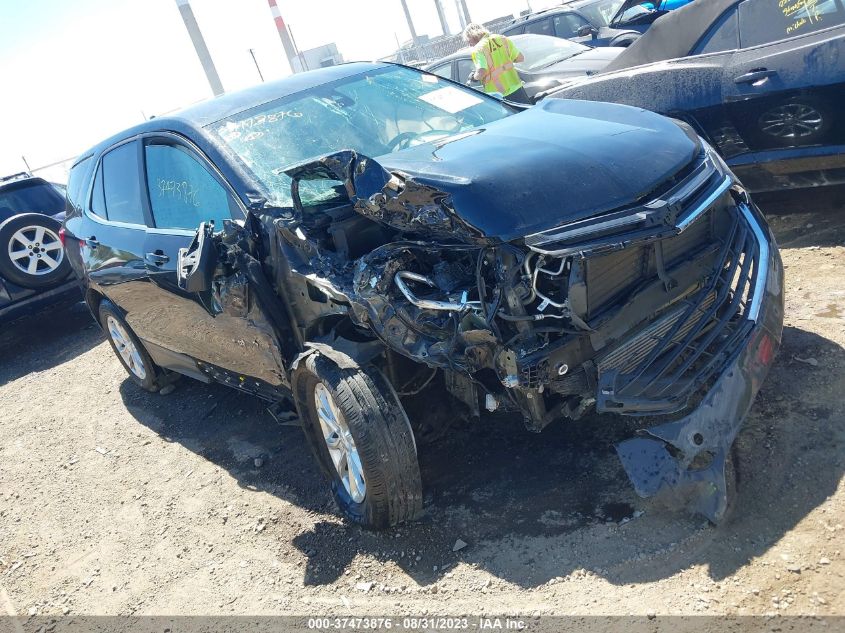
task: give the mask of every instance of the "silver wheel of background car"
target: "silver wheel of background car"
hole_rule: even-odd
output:
[[[107,318],[107,325],[108,331],[118,353],[124,361],[129,370],[139,379],[144,380],[147,374],[142,358],[137,348],[121,324],[113,317],[109,315]]]
[[[822,114],[812,106],[801,103],[789,103],[777,107],[763,114],[760,118],[760,129],[765,133],[776,138],[787,139],[795,139],[802,138],[816,134],[824,124],[824,120]]]
[[[60,266],[64,258],[64,251],[58,234],[48,228],[41,226],[25,226],[14,233],[8,243],[8,255],[14,266],[26,275],[41,276],[51,273]]]
[[[362,503],[366,495],[366,484],[362,464],[357,447],[348,426],[331,393],[322,383],[318,383],[315,388],[314,393],[317,415],[327,448],[335,468],[346,490],[354,502]]]

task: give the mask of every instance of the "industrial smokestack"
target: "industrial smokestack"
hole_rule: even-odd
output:
[[[286,25],[275,0],[268,0],[271,12],[273,17],[292,72],[297,72],[297,66],[293,63],[297,58],[297,53],[292,41]]]
[[[175,0],[202,66],[212,91],[215,96],[223,94],[224,90],[210,54],[195,18],[192,9],[188,0]]]

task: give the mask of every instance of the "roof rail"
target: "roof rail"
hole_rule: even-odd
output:
[[[5,177],[0,177],[0,182],[4,183],[12,181],[21,180],[33,177],[32,174],[26,171],[22,171]]]

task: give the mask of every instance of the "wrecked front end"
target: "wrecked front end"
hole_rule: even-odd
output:
[[[779,345],[783,318],[782,264],[774,241],[758,210],[718,157],[705,147],[687,167],[641,203],[509,241],[485,239],[462,222],[444,192],[428,191],[407,174],[389,173],[370,159],[345,152],[291,172],[295,184],[302,178],[333,178],[345,183],[350,208],[345,213],[332,210],[332,222],[275,221],[280,244],[292,263],[290,272],[315,290],[329,312],[348,315],[358,330],[372,332],[390,352],[445,372],[445,387],[477,415],[483,410],[519,412],[532,432],[562,418],[577,419],[589,410],[643,417],[643,430],[616,448],[637,492],[644,497],[670,490],[716,523],[726,509],[725,460]],[[368,236],[360,222],[365,218],[378,220],[379,232]]]

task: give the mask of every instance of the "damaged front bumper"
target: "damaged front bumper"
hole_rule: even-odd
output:
[[[723,518],[728,504],[726,474],[726,464],[731,447],[772,363],[782,335],[784,309],[783,266],[773,238],[749,202],[737,206],[744,220],[752,231],[761,265],[756,277],[748,317],[749,331],[744,336],[744,340],[696,409],[682,419],[643,430],[638,437],[619,443],[615,448],[639,496],[670,495],[684,501],[690,509],[699,512],[716,524]]]
[[[617,449],[637,492],[644,497],[672,490],[715,523],[724,516],[726,505],[725,463],[733,442],[780,344],[783,316],[782,263],[764,220],[722,160],[706,145],[692,162],[642,202],[578,220],[507,242],[482,236],[462,221],[449,195],[408,175],[384,170],[375,161],[345,151],[290,170],[295,210],[293,219],[276,219],[277,246],[290,270],[277,269],[277,285],[287,297],[308,297],[297,301],[290,320],[301,323],[334,322],[345,314],[361,336],[377,338],[385,347],[384,363],[394,385],[412,384],[415,374],[396,359],[400,357],[443,371],[446,389],[478,416],[481,408],[519,412],[529,430],[537,432],[556,419],[577,419],[595,404],[597,411],[636,416],[675,416],[672,422],[657,421]],[[297,195],[299,179],[340,179],[349,199],[330,210],[304,208]],[[303,340],[318,340],[306,331]]]

